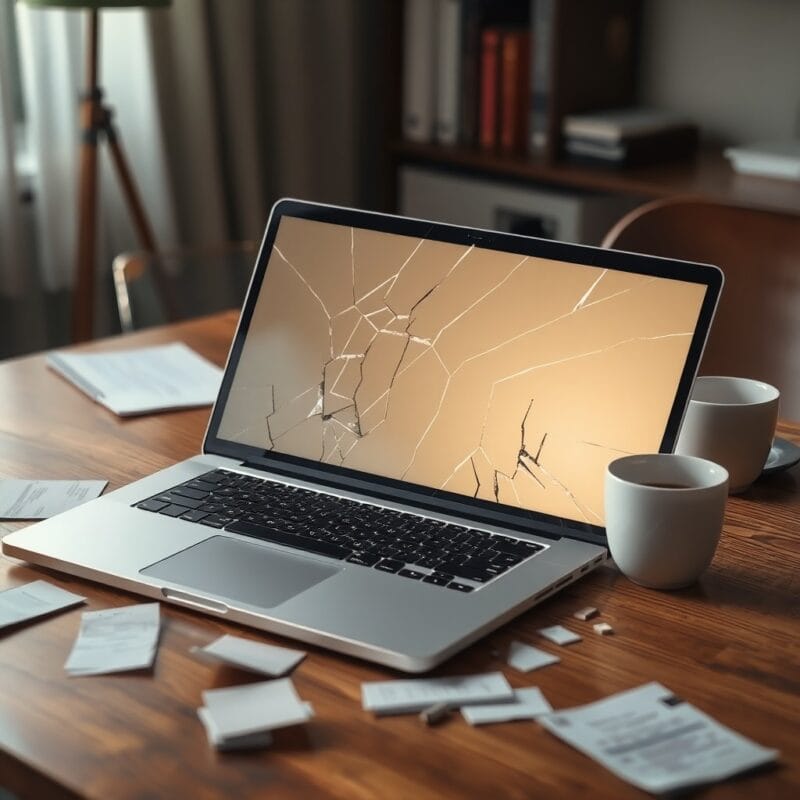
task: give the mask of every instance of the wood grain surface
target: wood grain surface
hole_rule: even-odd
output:
[[[439,726],[427,728],[414,715],[376,718],[360,709],[360,682],[401,677],[399,673],[304,645],[310,655],[292,674],[299,695],[313,704],[317,715],[305,726],[277,731],[271,749],[222,755],[209,748],[196,714],[203,689],[254,681],[247,673],[203,663],[188,652],[227,631],[290,647],[292,641],[250,631],[171,606],[162,605],[162,634],[154,671],[69,679],[62,668],[78,629],[81,612],[139,602],[136,596],[0,558],[0,590],[41,578],[88,597],[88,605],[0,634],[0,785],[23,797],[156,798],[423,798],[638,797],[646,796],[529,721],[470,728],[457,713]],[[670,593],[647,590],[630,583],[611,565],[600,569],[445,663],[433,676],[502,669],[514,687],[538,685],[556,709],[588,702],[656,679],[721,722],[761,744],[781,750],[779,765],[700,790],[703,798],[800,798],[800,497],[798,468],[760,480],[748,493],[729,501],[723,538],[712,566],[694,588]],[[109,491],[199,451],[209,409],[120,419],[46,368],[41,355],[0,363],[0,477],[109,479]],[[220,365],[224,364],[237,315],[226,314],[84,346],[101,349],[181,340]],[[580,643],[558,650],[561,663],[525,675],[505,666],[505,650],[512,639],[540,645],[535,629],[561,622],[585,636]],[[586,605],[597,606],[616,634],[601,638],[571,614]],[[783,424],[780,434],[800,442],[800,425]],[[0,535],[26,523],[3,522]]]

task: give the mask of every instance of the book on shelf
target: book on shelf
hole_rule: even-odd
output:
[[[466,145],[477,145],[479,141],[480,113],[480,98],[482,78],[482,33],[486,28],[494,26],[529,26],[529,0],[460,0],[461,9],[460,106],[460,118],[459,141]]]
[[[500,47],[502,39],[502,32],[499,28],[489,27],[482,30],[481,39],[480,85],[479,114],[479,145],[484,149],[493,149],[498,143],[500,72]]]
[[[438,13],[437,27],[438,45],[436,56],[436,101],[435,140],[441,144],[455,144],[459,139],[460,80],[461,26],[461,0],[438,0]]]
[[[745,174],[788,179],[800,180],[800,139],[791,140],[759,142],[744,146],[727,148],[723,153],[730,160],[735,171]]]
[[[524,151],[527,132],[527,108],[529,93],[528,82],[530,71],[529,67],[530,33],[529,27],[504,30],[501,41],[501,69],[499,98],[500,106],[499,142],[501,150],[507,153],[518,153]]]
[[[569,114],[595,109],[628,106],[634,101],[638,34],[642,0],[531,0],[531,84],[529,108],[529,150],[534,155],[553,160],[561,154],[561,120]]]
[[[502,27],[488,27],[483,30],[481,44],[481,73],[479,143],[482,149],[501,149],[506,152],[516,152],[523,149],[527,122],[527,105],[528,51],[529,31],[527,27],[506,28]]]
[[[623,137],[613,141],[600,139],[576,137],[566,137],[564,141],[564,152],[569,159],[586,163],[603,164],[614,167],[631,166],[641,166],[689,157],[696,151],[698,140],[698,130],[695,125],[687,124],[680,127],[633,136]]]
[[[404,137],[411,141],[433,141],[436,108],[435,82],[438,12],[437,0],[405,0],[404,12],[403,53],[402,129]]]
[[[564,117],[562,128],[564,136],[612,144],[618,143],[626,139],[661,133],[685,128],[692,124],[684,117],[664,110],[641,107],[626,107],[600,110],[581,114],[569,114]]]

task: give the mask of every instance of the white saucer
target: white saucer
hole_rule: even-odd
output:
[[[776,437],[770,450],[763,470],[761,474],[763,476],[773,474],[787,469],[800,462],[800,447],[789,441],[781,438]]]

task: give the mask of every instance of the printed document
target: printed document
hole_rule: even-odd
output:
[[[24,585],[0,592],[0,629],[84,603],[86,598],[67,591],[42,580],[37,580]]]
[[[717,722],[657,683],[650,683],[591,704],[539,717],[538,721],[552,733],[599,762],[619,777],[646,791],[657,794],[724,779],[743,771],[774,761],[778,755],[777,751],[760,746]]]
[[[107,481],[95,480],[35,480],[5,479],[0,481],[0,519],[45,519],[72,508],[99,496],[107,485]]]
[[[484,674],[427,679],[413,679],[362,683],[362,707],[381,715],[413,713],[438,703],[446,703],[450,706],[456,708],[466,704],[508,700],[513,699],[514,693],[503,674],[498,672]]]
[[[160,623],[160,611],[158,602],[83,613],[78,637],[65,665],[66,671],[71,675],[80,676],[95,675],[148,668],[152,666],[157,647]]]
[[[54,352],[47,355],[47,364],[95,400],[121,416],[134,415],[163,410],[211,405],[217,397],[222,377],[222,370],[199,355],[181,342],[152,347],[99,353]]]

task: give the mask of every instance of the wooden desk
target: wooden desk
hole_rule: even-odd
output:
[[[79,627],[79,608],[0,636],[0,783],[23,797],[164,798],[416,798],[641,797],[645,796],[528,721],[472,729],[457,714],[437,728],[424,728],[414,715],[376,719],[360,709],[360,682],[397,677],[392,671],[313,648],[293,676],[299,695],[313,703],[317,716],[305,727],[278,731],[272,749],[246,754],[218,754],[208,746],[196,713],[203,688],[247,682],[247,674],[202,664],[188,652],[227,631],[247,632],[188,611],[163,605],[161,645],[153,673],[68,679],[62,666]],[[564,708],[656,680],[739,732],[782,752],[780,766],[704,789],[703,798],[800,797],[800,490],[800,468],[764,480],[744,496],[730,500],[723,540],[712,566],[695,588],[675,593],[654,592],[636,586],[606,566],[455,657],[433,674],[453,674],[502,669],[515,687],[539,685],[555,708]],[[0,364],[0,477],[108,478],[111,490],[198,451],[209,409],[121,420],[46,369],[41,355]],[[158,343],[178,338],[222,365],[237,317],[230,313],[89,346],[102,348]],[[512,638],[536,643],[535,629],[561,621],[584,634],[584,641],[560,651],[562,663],[525,675],[504,667],[503,652]],[[42,577],[88,597],[88,610],[138,602],[136,596],[0,559],[0,589]],[[600,638],[570,614],[585,605],[596,605],[617,634]],[[800,440],[800,425],[782,425],[781,434]],[[292,642],[264,635],[264,639],[288,646]],[[6,533],[18,524],[1,523]]]

